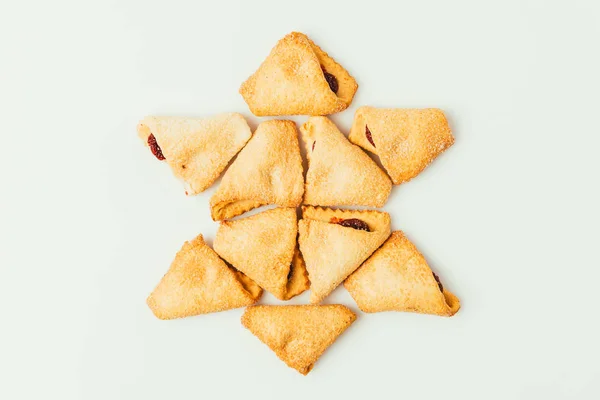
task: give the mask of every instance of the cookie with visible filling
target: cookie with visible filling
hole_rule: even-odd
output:
[[[391,178],[394,184],[400,184],[408,181],[415,177],[423,170],[436,158],[454,143],[454,137],[451,132],[448,122],[443,112],[438,109],[405,109],[377,108],[364,106],[357,109],[349,137],[350,141],[379,156],[381,163]]]
[[[260,306],[248,307],[242,317],[242,324],[264,343],[275,352],[278,357],[290,367],[305,375],[311,371],[315,363],[325,351],[356,319],[356,315],[344,305],[330,305]]]
[[[256,130],[253,136],[228,169],[224,175],[219,186],[210,201],[211,213],[213,220],[222,220],[231,218],[263,205],[274,204],[284,207],[295,207],[301,204],[304,187],[304,183],[302,162],[295,122],[287,120],[270,120],[260,124]]]
[[[299,247],[305,262],[311,284],[310,302],[314,304],[320,302],[327,296],[366,260],[390,235],[390,217],[388,213],[371,210],[337,210],[304,206],[302,210],[302,218],[299,222]]]
[[[452,316],[460,309],[460,303],[458,298],[444,287],[437,276],[431,269],[423,256],[401,231],[394,231],[390,237],[362,266],[346,279],[344,285],[354,299],[361,310],[368,313],[386,311],[404,311],[438,315],[443,316]]]
[[[165,161],[171,168],[175,176],[183,181],[187,195],[194,195],[202,192],[213,184],[223,171],[229,162],[244,146],[251,137],[251,131],[246,121],[242,115],[237,113],[227,113],[204,118],[159,117],[151,116],[144,118],[137,127],[138,135],[158,160]]]
[[[262,296],[262,289],[246,276],[238,271],[226,265],[212,249],[205,243],[202,235],[198,235],[194,240],[185,243],[177,254],[169,269],[147,300],[147,304],[157,318],[164,319],[174,319],[244,307],[255,303]]]
[[[258,116],[301,115],[327,115],[345,110],[351,102],[358,87],[353,77],[340,65],[304,34],[296,32],[292,32],[281,39],[255,73],[242,84],[239,91],[253,113]]]
[[[391,192],[392,184],[385,172],[359,147],[351,143],[347,139],[327,117],[311,117],[300,128],[307,152],[308,164],[303,203],[308,205],[329,206],[359,206],[381,207],[385,204]]]

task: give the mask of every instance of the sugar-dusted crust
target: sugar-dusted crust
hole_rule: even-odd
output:
[[[242,149],[251,136],[251,131],[246,121],[242,115],[237,113],[226,113],[204,118],[157,117],[151,116],[144,118],[137,127],[138,135],[147,147],[148,145],[148,136],[153,135],[174,175],[184,182],[186,194],[193,195],[200,193],[213,184],[233,157]]]
[[[357,146],[350,143],[347,139],[327,117],[311,117],[300,128],[307,151],[308,167],[306,178],[304,198],[304,204],[325,206],[344,206],[360,205],[374,207],[383,207],[391,191],[392,184],[389,178],[365,152]]]
[[[294,251],[294,254],[290,268],[290,272],[288,276],[288,280],[284,296],[284,300],[288,300],[300,294],[309,289],[310,283],[305,263],[297,245]]]
[[[337,209],[309,206],[302,206],[302,218],[330,223],[334,219],[344,219],[357,218],[367,223],[371,232],[384,232],[390,229],[390,218],[389,213],[372,210],[359,210]]]
[[[297,217],[295,208],[274,208],[243,219],[221,222],[214,241],[214,249],[222,258],[256,282],[259,286],[268,291],[280,299],[285,300],[287,291],[288,277],[296,245],[297,231]]]
[[[318,303],[328,295],[366,260],[388,237],[390,233],[390,218],[388,213],[371,210],[341,210],[323,209],[312,207],[303,207],[303,216],[299,223],[299,244],[306,266],[311,284],[310,303]],[[370,231],[358,230],[331,222],[333,218],[346,219],[360,219],[368,224]]]
[[[448,316],[454,315],[460,309],[460,303],[457,297],[445,288],[441,291],[431,270],[423,256],[401,231],[394,231],[390,237],[362,266],[346,279],[344,285],[357,303],[360,309],[365,312],[396,311],[405,311]]]
[[[232,267],[229,268],[235,272],[237,278],[247,292],[249,292],[252,297],[258,299],[262,296],[263,289],[259,286],[251,279],[247,276],[238,270]]]
[[[379,156],[382,164],[395,184],[400,184],[408,181],[415,177],[437,157],[455,142],[444,113],[438,109],[389,109],[369,107],[364,106],[357,109],[349,137],[350,141]],[[366,126],[369,129],[374,146],[368,140],[366,134]]]
[[[349,309],[342,305],[334,305],[256,306],[248,307],[242,317],[242,324],[275,352],[277,356],[289,366],[304,375],[309,373],[318,359],[324,352],[356,319],[356,315]]]
[[[212,220],[221,220],[234,217],[259,206],[269,204],[276,204],[283,207],[296,207],[301,203],[303,191],[303,170],[295,122],[287,120],[270,120],[260,124],[252,138],[234,161],[224,175],[218,188],[210,200]]]
[[[255,73],[251,76],[240,86],[240,93],[254,114],[258,116],[299,115],[326,115],[345,110],[351,102],[358,86],[353,77],[340,65],[305,35],[297,32],[292,32],[281,39]],[[332,91],[324,76],[322,67],[329,73],[335,76],[339,85],[337,94]]]
[[[177,254],[168,271],[148,298],[147,303],[154,314],[161,319],[173,319],[220,311],[247,306],[255,303],[262,294],[262,290],[250,279],[234,269],[228,267],[204,241],[202,235],[198,235],[194,240],[185,243]]]

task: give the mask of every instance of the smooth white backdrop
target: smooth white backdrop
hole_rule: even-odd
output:
[[[575,399],[600,399],[599,301],[599,181],[600,3],[593,1],[231,1],[2,1],[0,8],[0,311],[0,399],[213,399],[228,398]],[[306,378],[285,366],[273,353],[240,325],[241,310],[166,322],[154,319],[144,302],[184,241],[202,232],[211,243],[218,226],[210,220],[207,203],[215,188],[189,199],[166,166],[156,161],[136,137],[135,125],[147,113],[198,116],[234,111],[245,113],[253,128],[261,121],[248,111],[237,88],[260,64],[277,40],[294,29],[305,32],[353,74],[361,86],[350,108],[332,118],[346,134],[357,106],[440,107],[447,112],[457,143],[414,181],[396,188],[384,209],[392,214],[393,228],[404,230],[423,252],[445,285],[460,297],[463,309],[452,319],[402,313],[364,314],[330,349]],[[341,302],[357,309],[349,295],[339,288],[326,302]],[[307,293],[293,302],[307,302]]]

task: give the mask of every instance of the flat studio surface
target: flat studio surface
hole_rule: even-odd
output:
[[[0,332],[0,399],[309,399],[320,398],[481,399],[600,399],[598,298],[599,152],[598,122],[600,3],[595,1],[312,1],[59,1],[3,2],[0,8],[0,101],[1,117],[0,256],[2,320]],[[438,107],[447,114],[456,142],[416,178],[395,188],[383,209],[391,214],[392,230],[401,230],[419,248],[443,284],[460,298],[462,309],[452,318],[402,313],[363,314],[342,286],[324,301],[348,305],[359,317],[304,377],[289,367],[240,324],[243,309],[171,321],[156,320],[144,302],[184,243],[201,233],[212,247],[218,225],[211,220],[208,202],[219,182],[198,196],[188,197],[166,164],[158,162],[137,137],[136,125],[145,115],[206,116],[226,112],[242,112],[253,130],[268,117],[254,117],[238,91],[280,38],[292,31],[303,32],[351,73],[360,86],[349,109],[330,118],[348,136],[357,107]],[[289,303],[308,304],[309,291]],[[281,304],[270,294],[264,295],[262,304]],[[308,117],[291,117],[300,126]]]

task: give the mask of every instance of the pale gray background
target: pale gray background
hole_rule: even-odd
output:
[[[2,2],[0,9],[0,162],[2,181],[0,188],[0,399],[195,399],[239,398],[558,399],[600,399],[598,208],[599,137],[600,3],[593,1],[368,1],[269,2],[25,1]],[[154,319],[144,302],[184,241],[202,232],[211,243],[217,227],[210,219],[207,202],[214,189],[190,199],[165,165],[158,163],[136,137],[135,125],[146,113],[201,116],[238,110],[248,117],[253,128],[258,124],[237,92],[240,84],[255,70],[279,38],[294,29],[305,32],[353,74],[361,86],[350,109],[333,119],[346,134],[357,106],[439,107],[447,111],[457,143],[414,181],[396,188],[385,208],[392,216],[394,229],[404,229],[462,303],[462,310],[452,319],[401,313],[362,315],[305,378],[279,361],[273,353],[240,325],[241,310],[166,322]],[[340,288],[326,302],[341,302],[357,310],[349,295]],[[307,293],[294,302],[307,302]]]

